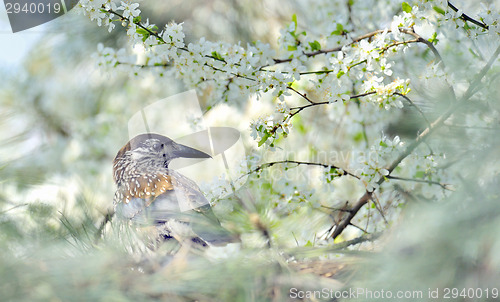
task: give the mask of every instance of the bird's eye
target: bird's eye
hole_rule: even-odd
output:
[[[163,145],[158,143],[154,143],[152,146],[153,150],[158,151],[162,149]]]

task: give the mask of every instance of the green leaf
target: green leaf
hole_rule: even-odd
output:
[[[150,33],[146,30],[142,28],[136,28],[136,33],[139,33],[137,34],[142,35],[142,41],[144,42],[150,35]]]
[[[295,28],[294,33],[297,28],[298,23],[297,22],[297,16],[298,15],[294,14],[292,16],[292,21],[295,25]]]
[[[415,174],[415,178],[424,178],[425,176],[425,172],[423,171],[417,171]]]
[[[292,51],[297,50],[297,46],[295,45],[289,45],[287,48],[288,51]]]
[[[357,132],[354,136],[353,138],[355,142],[359,142],[363,140],[364,140],[364,133],[362,132]]]
[[[133,23],[137,23],[141,21],[141,16],[138,16],[133,19]]]
[[[432,36],[429,40],[429,42],[434,43],[432,44],[436,44],[439,40],[437,38],[437,32],[434,32]]]
[[[338,170],[334,167],[331,167],[329,172],[328,179],[330,183],[338,174]]]
[[[263,189],[271,190],[272,188],[271,184],[269,183],[263,183],[262,186]]]
[[[224,61],[224,59],[218,52],[214,51],[211,54],[212,57],[218,60],[223,61]]]
[[[258,143],[258,147],[262,146],[267,140],[270,136],[267,132]]]
[[[316,51],[321,49],[321,44],[316,40],[313,42],[309,42],[309,46],[310,45],[312,51]]]
[[[139,35],[149,34],[149,32],[142,28],[138,28],[140,27],[136,28],[136,33],[141,34]]]
[[[438,13],[442,15],[445,15],[445,11],[441,8],[437,6],[434,6],[433,9]]]
[[[404,12],[409,13],[412,11],[412,7],[406,2],[403,2],[402,4],[402,8]]]
[[[336,30],[331,33],[333,35],[341,35],[345,33],[344,29],[342,24],[338,23],[336,25]]]

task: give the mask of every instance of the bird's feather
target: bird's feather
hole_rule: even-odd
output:
[[[222,245],[239,240],[221,226],[208,201],[194,181],[173,170],[165,169],[165,173],[135,175],[126,182],[132,185],[123,185],[118,191],[123,193],[121,199],[117,201],[116,209],[117,215],[130,220],[141,225],[161,224],[165,223],[172,233],[182,233],[178,236],[185,236],[189,233],[187,229],[204,240],[214,245]],[[182,211],[181,208],[189,210]]]
[[[194,181],[175,171],[168,168],[168,163],[175,157],[209,158],[210,155],[192,148],[178,144],[166,137],[158,134],[149,133],[136,136],[120,149],[115,158],[113,168],[113,178],[118,187],[114,201],[117,216],[127,219],[143,227],[154,225],[165,234],[178,240],[183,238],[193,241],[207,241],[215,245],[238,241],[230,233],[221,226],[219,221],[213,212],[208,201]]]

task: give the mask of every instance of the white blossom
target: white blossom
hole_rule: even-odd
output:
[[[130,22],[133,22],[133,19],[139,15],[141,11],[138,9],[139,5],[138,3],[133,3],[121,1],[121,6],[117,8],[119,9],[117,10],[123,10],[123,14],[122,14],[124,18],[129,19]]]

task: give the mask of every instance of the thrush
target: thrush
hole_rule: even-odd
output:
[[[137,135],[118,151],[113,164],[113,177],[117,187],[114,199],[115,211],[118,217],[128,220],[140,226],[155,226],[162,240],[176,240],[181,244],[188,242],[203,246],[213,245],[219,246],[238,240],[221,226],[219,221],[213,212],[209,203],[196,183],[168,166],[174,158],[210,158],[211,156],[201,151],[175,142],[170,138],[154,133]]]

